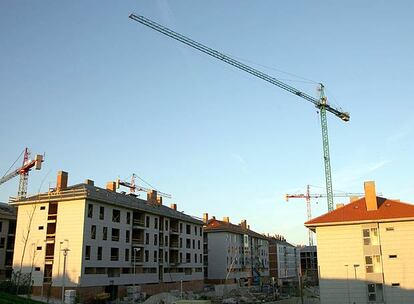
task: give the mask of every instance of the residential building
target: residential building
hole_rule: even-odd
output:
[[[297,246],[300,253],[300,267],[303,283],[307,285],[313,286],[318,285],[318,273],[317,250],[317,246]]]
[[[299,258],[300,258],[298,249],[293,245],[287,242],[285,238],[279,235],[274,235],[276,236],[269,237],[269,254],[270,276],[276,282],[278,286],[286,286],[284,287],[293,286],[297,286],[298,282],[298,273],[300,265],[299,262]]]
[[[0,203],[0,281],[7,279],[11,277],[12,271],[13,252],[15,236],[16,224],[16,209],[9,205],[4,203]]]
[[[13,202],[18,208],[17,229],[13,265],[14,269],[22,268],[23,273],[31,272],[31,276],[34,283],[34,293],[49,292],[56,297],[60,296],[61,286],[76,290],[81,299],[103,292],[111,293],[112,297],[124,296],[127,285],[140,285],[143,292],[151,293],[180,288],[180,281],[185,290],[197,290],[203,287],[203,266],[202,247],[194,244],[200,244],[203,238],[202,229],[203,222],[176,210],[178,205],[172,204],[170,209],[162,204],[162,198],[157,196],[156,191],[149,192],[146,200],[128,194],[116,192],[115,182],[108,182],[106,189],[94,186],[93,181],[87,180],[83,183],[71,186],[67,185],[68,173],[60,171],[58,176],[56,189]],[[21,240],[28,237],[28,244],[35,244],[24,248]]]
[[[204,223],[204,235],[205,273],[204,271],[206,281],[212,283],[225,283],[256,284],[267,281],[269,277],[269,246],[267,237],[251,230],[245,219],[238,225],[231,224],[228,216],[221,221],[213,217],[210,220],[206,212],[203,217]]]
[[[316,232],[319,271],[320,295],[321,303],[381,303],[394,304],[414,303],[414,265],[413,261],[414,239],[414,206],[397,200],[388,199],[376,196],[375,182],[364,182],[365,196],[346,205],[340,205],[334,210],[305,223],[306,227]]]

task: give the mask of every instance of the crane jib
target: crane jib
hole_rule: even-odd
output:
[[[140,15],[131,14],[129,18],[153,29],[159,32],[209,55],[238,68],[252,75],[262,79],[298,96],[312,103],[317,107],[324,106],[327,111],[342,119],[344,121],[349,121],[349,114],[326,104],[322,105],[320,100],[305,93],[293,87],[282,82],[277,79],[262,72],[243,63],[204,45],[191,39],[172,30]]]

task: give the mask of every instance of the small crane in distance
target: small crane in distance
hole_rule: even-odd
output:
[[[116,187],[118,190],[121,185],[130,189],[130,194],[135,194],[135,191],[143,191],[148,193],[156,189],[152,189],[140,186],[137,186],[135,182],[135,178],[138,176],[134,173],[133,172],[130,182],[122,180],[118,178],[117,177],[116,183]],[[157,196],[168,198],[172,198],[173,197],[169,194],[161,192],[157,190]]]
[[[37,154],[34,159],[30,159],[30,150],[26,147],[24,151],[23,160],[22,166],[16,169],[10,173],[0,178],[0,185],[17,176],[20,175],[19,187],[18,192],[18,198],[20,199],[26,197],[27,193],[28,180],[29,172],[34,167],[36,171],[41,169],[41,165],[44,160],[44,156]]]
[[[312,219],[311,204],[311,198],[320,198],[327,197],[327,195],[325,194],[320,194],[310,193],[310,185],[307,185],[306,189],[306,193],[292,194],[286,194],[285,197],[286,201],[289,201],[289,199],[294,198],[303,198],[306,200],[307,210],[307,219],[308,221]],[[340,193],[333,193],[333,197],[360,197],[365,195],[362,193],[342,193],[338,192]],[[313,233],[309,228],[308,232],[309,236],[309,245],[313,247]]]
[[[143,16],[134,14],[130,14],[129,18],[167,36],[213,57],[237,68],[283,89],[312,103],[315,107],[319,109],[321,121],[323,148],[323,154],[326,186],[328,206],[329,211],[333,210],[333,194],[329,148],[328,132],[326,112],[328,111],[338,117],[345,122],[349,121],[350,117],[349,113],[342,110],[342,109],[334,107],[327,102],[327,98],[324,93],[324,85],[320,83],[320,95],[318,99],[305,93],[281,81],[258,70],[215,50],[174,31],[151,20]]]

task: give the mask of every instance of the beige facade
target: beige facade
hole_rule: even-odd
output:
[[[90,290],[95,287],[99,290],[117,293],[119,287],[136,284],[141,285],[157,283],[164,286],[177,281],[191,282],[203,280],[202,231],[202,222],[176,210],[176,205],[171,208],[162,205],[160,201],[146,201],[133,196],[93,186],[90,182],[66,188],[65,182],[55,191],[28,198],[14,203],[18,206],[18,216],[13,267],[15,271],[20,270],[24,273],[30,273],[35,287],[44,291],[50,287],[59,287],[63,284],[69,288]],[[65,264],[64,249],[68,249]]]
[[[306,226],[316,231],[321,303],[384,303],[393,304],[414,303],[414,264],[412,260],[412,253],[414,249],[414,206],[408,204],[368,195],[366,197],[347,205],[306,223]]]

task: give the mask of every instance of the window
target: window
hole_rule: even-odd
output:
[[[179,263],[182,263],[182,259],[183,261],[182,256],[182,252],[180,252],[179,255]]]
[[[145,244],[148,245],[149,243],[149,233],[146,233],[145,236]]]
[[[37,245],[36,250],[42,250],[42,246],[38,246]]]
[[[97,250],[97,260],[102,260],[102,247],[98,247]]]
[[[389,255],[390,260],[391,259],[393,259],[397,258],[397,255]]]
[[[368,284],[368,301],[373,302],[381,302],[384,300],[383,297],[383,288],[382,284]]]
[[[169,223],[167,219],[165,222],[165,230],[168,231],[168,227]]]
[[[126,230],[126,235],[125,240],[126,238],[126,243],[129,243],[130,241],[130,231],[128,230]]]
[[[86,246],[85,251],[85,260],[90,260],[91,248],[90,246]]]
[[[154,218],[154,229],[158,229],[158,218]]]
[[[128,248],[126,248],[125,251],[125,261],[129,261],[129,258],[130,252]]]
[[[188,223],[186,226],[186,234],[191,234],[191,227]]]
[[[197,263],[197,254],[194,254],[194,262]]]
[[[377,245],[379,244],[378,239],[378,232],[377,228],[371,228],[369,229],[363,229],[363,239],[364,245]]]
[[[168,247],[168,235],[166,235],[165,238],[165,246]]]
[[[93,214],[93,206],[92,204],[88,204],[87,217],[92,218]]]
[[[193,238],[192,243],[192,248],[195,249],[195,241]]]
[[[199,239],[198,241],[198,249],[202,248],[201,247],[201,244]]]
[[[39,267],[35,267],[35,271],[40,271],[42,269]]]
[[[148,229],[150,226],[150,217],[148,216],[146,216],[146,220],[145,225]]]
[[[0,248],[4,248],[5,246],[5,238],[3,237],[1,238],[0,239]]]
[[[120,220],[120,210],[114,209],[113,208],[112,217],[112,222],[118,222],[119,224]]]
[[[400,286],[400,283],[392,283],[391,285],[392,287],[396,287]]]
[[[112,241],[119,241],[120,234],[120,230],[115,228],[112,228]]]
[[[0,233],[2,230],[2,226],[3,222],[1,220],[0,222]]]
[[[191,254],[190,253],[186,253],[186,263],[191,263]]]
[[[92,225],[91,228],[91,239],[96,239],[96,225]]]
[[[179,232],[182,233],[183,229],[183,225],[181,222],[179,225]]]
[[[105,207],[101,206],[99,212],[99,218],[100,220],[104,220],[104,208]]]
[[[44,228],[44,226],[40,226],[39,225],[38,230],[43,230]]]
[[[147,250],[145,250],[144,254],[145,252],[145,262],[148,262],[149,260],[149,251]]]
[[[186,248],[190,249],[191,247],[191,240],[190,239],[186,239]]]
[[[105,240],[107,240],[107,234],[108,228],[107,227],[103,227],[103,235],[102,239]]]
[[[111,251],[111,261],[118,261],[119,259],[119,248],[113,248],[112,246]]]
[[[154,251],[153,259],[155,263],[156,261],[157,263],[157,251]]]
[[[197,226],[194,226],[194,235],[197,235]]]
[[[126,215],[126,223],[129,224],[130,224],[131,219],[131,215],[130,212],[127,212]]]
[[[202,261],[202,254],[199,255],[200,259],[199,260],[201,264]]]
[[[168,253],[166,250],[165,255],[165,262],[168,263]]]
[[[386,231],[394,231],[394,227],[386,227]]]
[[[154,236],[154,245],[157,245],[158,237],[158,236],[156,233]]]
[[[202,227],[199,227],[199,235],[202,236]]]
[[[182,239],[183,238],[180,238],[179,241],[179,247],[182,248],[183,246],[182,242],[183,244]]]
[[[45,206],[41,206],[40,209],[41,210],[45,210]]]

